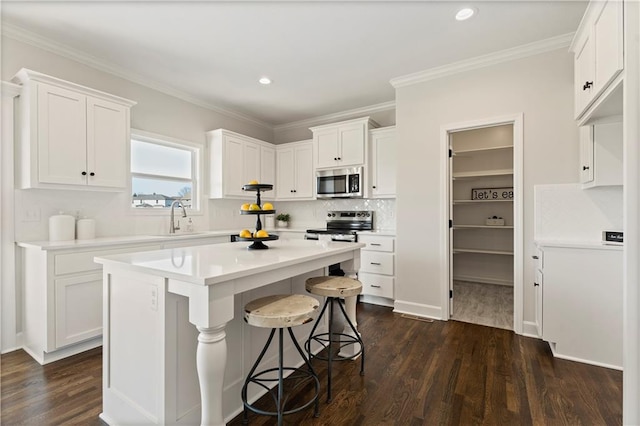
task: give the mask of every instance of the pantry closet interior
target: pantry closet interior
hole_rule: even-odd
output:
[[[449,132],[450,160],[450,183],[449,187],[450,209],[450,253],[449,257],[450,273],[450,307],[449,312],[451,319],[507,329],[514,329],[514,136],[513,123]]]

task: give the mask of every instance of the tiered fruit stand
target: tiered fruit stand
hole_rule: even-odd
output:
[[[262,242],[269,241],[278,240],[278,235],[270,235],[266,237],[253,237],[247,238],[239,237],[239,240],[244,241],[250,241],[254,242],[247,249],[268,249],[269,247]],[[256,204],[261,207],[261,197],[260,192],[269,191],[273,189],[273,184],[248,184],[243,186],[244,191],[256,191]],[[256,228],[256,233],[262,229],[262,223],[260,217],[262,215],[275,214],[276,210],[241,210],[241,215],[257,215]]]

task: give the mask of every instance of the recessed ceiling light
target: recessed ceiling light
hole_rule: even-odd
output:
[[[457,13],[456,12],[455,19],[459,21],[463,21],[468,19],[472,17],[476,12],[477,11],[473,8],[467,7],[460,9]]]
[[[270,79],[267,77],[263,77],[259,79],[259,83],[264,84],[262,85],[267,85],[271,84],[271,79]]]

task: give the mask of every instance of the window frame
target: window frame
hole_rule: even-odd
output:
[[[128,196],[129,209],[134,215],[159,216],[170,215],[170,208],[139,208],[133,207],[131,198],[133,194],[133,177],[163,179],[163,175],[157,175],[132,172],[131,165],[132,143],[134,140],[187,151],[191,151],[191,172],[192,180],[186,181],[192,183],[192,207],[185,209],[189,215],[203,215],[203,198],[202,145],[192,142],[150,132],[132,128],[130,134],[128,151],[130,160],[129,161]],[[165,177],[168,180],[176,181],[176,178]]]

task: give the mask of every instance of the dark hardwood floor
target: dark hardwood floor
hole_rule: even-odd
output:
[[[322,398],[320,417],[315,419],[311,409],[285,418],[285,424],[330,425],[472,425],[477,424],[500,425],[621,425],[622,372],[553,358],[547,344],[538,340],[515,335],[511,331],[458,322],[429,322],[405,318],[385,308],[364,304],[358,304],[359,327],[365,340],[367,354],[364,378],[359,376],[359,362],[343,362],[334,364],[333,402],[327,405]],[[42,367],[21,350],[1,356],[1,421],[3,425],[26,424],[48,425],[59,424],[101,425],[97,416],[101,410],[101,351],[97,349]],[[250,425],[274,425],[274,419],[251,414]],[[326,369],[320,360],[313,361],[322,379],[322,386],[326,386]],[[241,425],[241,416],[237,416],[229,425]]]

